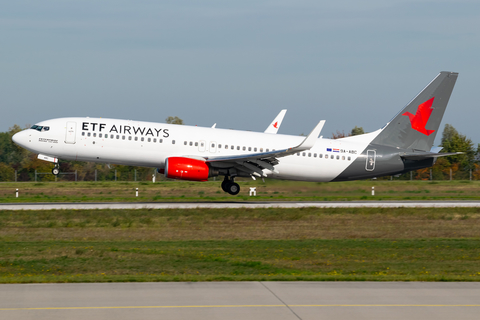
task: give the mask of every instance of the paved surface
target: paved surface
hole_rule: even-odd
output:
[[[119,320],[126,319],[233,319],[291,320],[300,319],[410,319],[480,319],[480,283],[361,282],[200,282],[198,283],[122,283],[88,284],[6,284],[0,285],[0,319],[107,319]]]
[[[269,208],[273,207],[284,208],[316,207],[325,208],[376,207],[390,208],[403,207],[480,207],[480,201],[359,201],[337,202],[323,202],[318,202],[174,202],[170,203],[166,202],[124,203],[10,203],[0,204],[0,210],[40,210],[63,209],[166,209],[180,209],[203,208]]]

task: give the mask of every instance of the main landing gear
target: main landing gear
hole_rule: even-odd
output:
[[[56,176],[60,173],[59,164],[55,164],[54,168],[52,170],[52,174]]]
[[[234,181],[234,177],[229,178],[226,174],[225,177],[221,185],[223,191],[224,191],[232,195],[237,195],[240,191],[240,186],[236,183]]]

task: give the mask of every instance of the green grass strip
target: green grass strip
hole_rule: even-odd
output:
[[[23,242],[9,241],[0,243],[0,283],[56,282],[162,281],[204,281],[303,280],[408,281],[480,281],[480,239],[417,239],[403,240],[381,239],[352,239],[348,240],[252,240],[194,241],[120,241],[104,242],[82,241],[57,241]]]

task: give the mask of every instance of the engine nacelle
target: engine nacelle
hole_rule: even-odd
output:
[[[195,159],[180,157],[168,157],[165,162],[165,177],[173,179],[177,179],[195,181],[207,181],[210,175],[210,169],[204,161]]]

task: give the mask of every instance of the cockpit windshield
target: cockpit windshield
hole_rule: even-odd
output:
[[[34,125],[30,128],[36,130],[40,132],[42,132],[49,131],[50,127],[48,126],[42,126]]]

